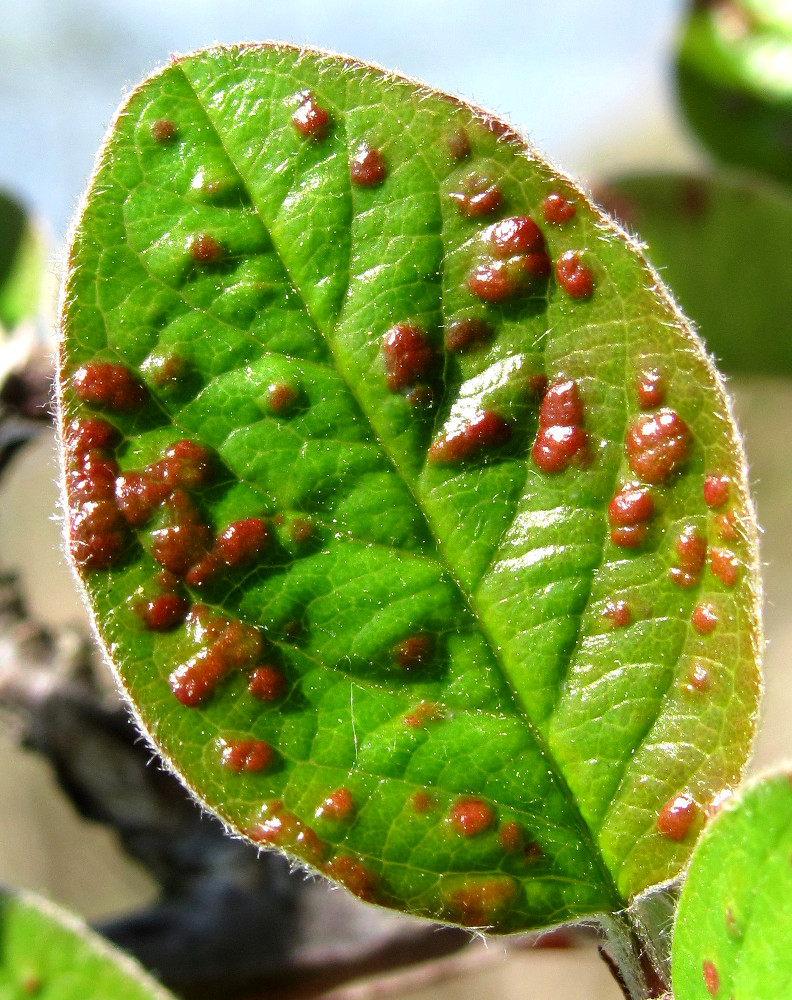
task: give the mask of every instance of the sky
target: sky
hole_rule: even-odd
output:
[[[4,26],[0,41],[0,187],[17,195],[45,221],[55,242],[62,238],[84,187],[102,136],[123,94],[175,52],[183,52],[218,41],[277,39],[337,50],[400,71],[495,110],[525,130],[549,158],[585,180],[588,174],[686,158],[684,136],[676,118],[669,68],[674,34],[682,0],[525,0],[521,5],[512,0],[380,0],[376,3],[347,0],[77,0],[0,0]]]

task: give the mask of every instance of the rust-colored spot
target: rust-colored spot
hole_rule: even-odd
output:
[[[684,463],[689,455],[691,435],[687,424],[675,411],[667,408],[647,416],[639,418],[632,423],[627,433],[625,444],[628,461],[631,469],[649,483],[658,484],[666,482]]]
[[[694,607],[691,617],[691,622],[694,628],[699,634],[704,635],[710,634],[714,630],[717,625],[719,620],[717,611],[711,603],[705,602],[701,602]]]
[[[677,564],[669,570],[669,576],[676,585],[685,588],[693,586],[699,582],[706,561],[707,547],[706,540],[695,525],[688,525],[681,532],[676,542],[675,549],[677,560]]]
[[[483,320],[472,318],[470,319],[459,319],[451,322],[445,331],[445,345],[448,350],[455,353],[462,352],[480,347],[490,341],[494,334],[492,327]]]
[[[103,419],[96,417],[91,417],[72,420],[65,433],[65,441],[70,460],[80,458],[88,452],[94,450],[102,450],[112,448],[118,443],[119,435],[115,427]]]
[[[429,792],[420,790],[413,793],[410,800],[413,810],[418,813],[423,814],[429,811],[434,804],[434,798]]]
[[[575,251],[567,251],[558,258],[555,265],[556,278],[560,286],[570,298],[583,299],[588,298],[592,295],[594,287],[594,277],[592,269],[582,262],[580,254]]]
[[[450,823],[457,832],[466,837],[472,837],[483,833],[492,827],[495,819],[495,813],[492,807],[479,798],[472,796],[463,796],[456,801],[451,810],[449,818]]]
[[[532,457],[537,466],[544,472],[552,474],[560,472],[566,469],[577,456],[587,457],[587,437],[585,431],[580,428],[560,427],[540,428],[532,450]]]
[[[446,138],[446,143],[449,154],[453,160],[460,161],[468,158],[471,154],[471,148],[469,138],[467,132],[463,129],[459,129],[449,134]]]
[[[157,596],[146,602],[141,602],[138,612],[146,628],[152,631],[167,631],[173,629],[183,621],[189,609],[189,602],[183,597],[177,594],[167,593]]]
[[[359,147],[350,164],[350,174],[352,183],[364,187],[371,187],[380,185],[386,177],[387,171],[387,165],[382,152],[378,149],[364,144]]]
[[[76,506],[88,501],[112,500],[114,496],[117,470],[117,463],[100,450],[92,450],[76,457],[76,462],[67,474],[66,484],[70,502]]]
[[[500,259],[510,258],[516,255],[534,253],[544,250],[544,237],[538,226],[529,216],[513,216],[505,219],[491,227],[488,231],[488,237],[494,256]]]
[[[310,540],[314,534],[314,527],[311,521],[305,518],[295,517],[289,523],[289,535],[293,542],[297,544],[302,544]]]
[[[734,587],[738,579],[739,571],[739,561],[736,556],[731,550],[723,548],[714,548],[710,550],[709,561],[712,573],[727,587]]]
[[[429,722],[436,721],[443,718],[443,713],[434,703],[422,701],[409,714],[404,717],[404,724],[411,728],[423,728]]]
[[[165,143],[170,141],[176,136],[177,130],[175,123],[171,120],[162,118],[152,122],[150,128],[152,138],[159,143]]]
[[[729,500],[730,486],[730,480],[728,476],[717,474],[711,474],[704,479],[703,492],[705,503],[712,508],[719,508],[724,506]]]
[[[345,788],[341,787],[330,793],[316,810],[315,815],[317,819],[326,819],[338,822],[349,822],[355,814],[355,802],[351,792]]]
[[[143,386],[128,368],[120,364],[108,362],[91,362],[78,368],[72,378],[72,384],[75,394],[82,402],[120,412],[140,409],[146,401],[147,395]]]
[[[377,885],[377,879],[373,872],[361,862],[347,855],[337,855],[324,866],[324,872],[331,878],[339,882],[357,897],[365,901],[373,901],[376,895]]]
[[[494,876],[469,876],[443,892],[450,914],[464,926],[475,927],[491,926],[509,909],[517,895],[518,885],[517,880],[504,874]]]
[[[229,567],[233,567],[249,563],[257,557],[268,545],[270,534],[267,524],[260,518],[253,517],[231,523],[218,537],[214,543],[213,552],[222,563]]]
[[[182,578],[208,551],[210,540],[210,533],[188,495],[180,489],[173,492],[163,506],[165,513],[165,525],[152,532],[152,555],[164,568]]]
[[[574,460],[585,463],[588,459],[587,435],[583,427],[584,410],[575,381],[561,378],[554,381],[545,392],[539,411],[539,430],[532,451],[533,460],[542,471],[553,474],[563,471]]]
[[[692,691],[702,692],[708,689],[710,684],[710,679],[709,672],[705,664],[695,659],[690,665],[687,675],[688,683],[687,687],[688,691]]]
[[[725,513],[716,515],[713,519],[713,523],[719,538],[724,541],[736,541],[739,537],[737,521],[733,510]]]
[[[247,739],[238,741],[229,741],[221,740],[221,755],[223,766],[236,773],[244,771],[253,772],[259,772],[270,768],[274,759],[274,751],[268,743],[255,739]]]
[[[681,841],[686,837],[698,812],[698,806],[689,794],[679,794],[667,802],[660,811],[657,821],[657,828],[660,833],[669,839],[676,841]]]
[[[467,218],[477,218],[495,213],[503,203],[503,195],[499,185],[488,176],[474,172],[470,174],[463,180],[460,191],[451,192],[450,196],[455,202],[460,213]]]
[[[440,464],[452,464],[478,457],[484,452],[500,447],[510,440],[513,428],[510,423],[492,411],[485,411],[469,422],[449,434],[445,434],[432,444],[428,456],[430,461]]]
[[[278,667],[270,665],[261,665],[253,672],[248,683],[248,691],[255,697],[262,701],[269,702],[278,700],[285,694],[287,683],[285,676]]]
[[[206,233],[201,233],[190,237],[187,244],[187,248],[191,258],[197,263],[203,265],[210,265],[218,263],[224,255],[223,247],[217,239]]]
[[[393,648],[392,653],[395,664],[401,668],[409,670],[424,667],[430,663],[433,657],[435,649],[435,641],[433,636],[427,633],[418,633],[399,642]]]
[[[317,103],[313,95],[309,92],[303,92],[297,97],[301,102],[291,117],[292,123],[299,134],[305,138],[320,142],[328,134],[331,122],[329,113]]]
[[[482,263],[476,266],[469,276],[467,281],[468,289],[479,298],[487,303],[496,304],[504,302],[516,296],[523,290],[525,285],[523,269],[511,261],[493,261],[489,263]]]
[[[609,524],[620,527],[640,524],[648,521],[654,516],[654,502],[650,491],[646,488],[634,485],[626,485],[611,499],[608,510]]]
[[[608,602],[602,616],[612,623],[612,626],[620,628],[630,626],[632,619],[632,614],[629,605],[623,600]]]
[[[214,464],[211,452],[204,446],[187,438],[176,442],[166,449],[162,458],[148,467],[145,471],[148,476],[160,482],[168,484],[172,489],[179,487],[191,490],[207,484],[214,474]]]
[[[510,853],[516,853],[522,850],[524,845],[524,836],[522,827],[520,823],[514,820],[510,820],[502,824],[498,832],[499,841],[504,850]]]
[[[164,356],[150,356],[142,366],[145,372],[147,379],[159,389],[166,392],[178,386],[189,369],[189,364],[185,358],[176,354],[168,354]]]
[[[435,365],[436,359],[430,342],[425,331],[416,325],[408,323],[399,323],[388,330],[383,337],[382,348],[388,389],[393,393],[411,386],[429,374]]]
[[[265,805],[262,809],[259,821],[247,831],[248,836],[256,842],[275,846],[293,851],[311,864],[318,865],[327,853],[328,845],[318,837],[314,830],[301,821],[295,814],[285,809],[283,802],[279,800],[273,800]]]
[[[295,388],[287,383],[274,383],[268,386],[266,397],[266,405],[271,412],[279,415],[287,412],[292,409],[298,400],[299,394]]]
[[[555,426],[574,427],[582,425],[584,414],[583,406],[576,382],[568,379],[560,379],[553,382],[545,393],[540,406],[539,415],[539,424],[544,427]]]
[[[702,973],[705,986],[709,994],[714,997],[720,992],[720,978],[716,967],[712,961],[708,960],[704,960],[702,964]]]
[[[658,369],[652,369],[641,374],[636,381],[636,394],[639,407],[643,410],[648,410],[658,408],[664,403],[667,391],[666,379]]]
[[[553,192],[546,197],[542,203],[542,208],[543,216],[546,222],[558,226],[562,226],[568,223],[576,215],[576,207],[574,203],[560,194]]]
[[[726,928],[731,937],[738,939],[742,937],[742,933],[732,910],[730,906],[725,912],[725,922]]]
[[[203,645],[194,656],[171,673],[169,679],[171,689],[178,700],[187,707],[193,707],[205,700],[231,671],[251,666],[260,654],[262,646],[261,634],[255,627],[245,625],[239,621],[212,614],[205,605],[195,604],[187,617],[187,628]]]
[[[118,506],[126,521],[133,526],[140,527],[149,521],[155,510],[171,495],[171,487],[166,483],[157,481],[146,473],[129,472],[118,476],[115,482],[115,495]]]

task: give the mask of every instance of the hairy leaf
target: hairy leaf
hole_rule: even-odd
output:
[[[41,1000],[106,1000],[111,997],[120,1000],[169,1000],[172,995],[149,977],[138,964],[91,931],[81,921],[46,901],[26,893],[0,892],[0,993],[4,998],[35,997]]]
[[[792,182],[792,17],[789,4],[782,0],[694,0],[680,39],[677,62],[678,89],[683,109],[698,137],[716,157],[726,163],[757,170],[787,183]]]
[[[174,62],[134,91],[110,131],[76,232],[65,299],[60,377],[71,550],[101,637],[148,734],[204,802],[256,842],[281,848],[367,899],[432,917],[508,931],[620,908],[629,895],[677,872],[688,856],[709,798],[738,777],[755,721],[758,631],[753,521],[738,442],[721,387],[701,348],[639,254],[568,180],[556,174],[505,124],[440,93],[339,57],[274,45],[207,50]],[[691,798],[682,825],[671,805],[682,794]]]
[[[788,997],[792,971],[792,955],[788,946],[792,923],[792,781],[787,773],[761,779],[744,788],[725,805],[697,847],[681,897],[673,943],[673,983],[676,1000],[705,1000],[713,996],[749,1000]]]
[[[598,202],[647,243],[647,256],[668,283],[683,309],[695,322],[709,349],[727,373],[789,374],[792,357],[792,322],[786,306],[792,297],[792,276],[785,251],[792,241],[792,200],[783,189],[733,177],[657,174],[620,177],[597,191]]]

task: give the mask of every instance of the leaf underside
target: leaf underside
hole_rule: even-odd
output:
[[[34,996],[43,1000],[105,1000],[110,997],[120,1000],[173,1000],[172,995],[157,984],[132,960],[92,932],[80,921],[49,903],[28,894],[0,892],[0,996],[11,998]]]
[[[630,895],[677,873],[688,856],[710,798],[739,776],[755,721],[758,638],[754,530],[738,443],[717,376],[643,260],[569,181],[552,172],[507,126],[440,93],[339,57],[272,45],[207,50],[172,63],[132,94],[110,131],[75,235],[64,305],[60,385],[72,552],[98,631],[149,736],[202,800],[257,843],[282,849],[370,900],[430,917],[507,932],[619,909]],[[627,544],[613,542],[608,507],[615,493],[633,482],[653,506]],[[626,436],[664,425],[678,430],[669,465],[643,451],[645,483],[625,449]],[[684,532],[697,553],[680,587],[679,538]],[[720,484],[716,503],[704,503],[705,482]],[[674,801],[690,797],[681,822]]]
[[[693,319],[708,349],[713,353],[720,368],[729,374],[789,375],[792,361],[792,327],[786,306],[792,296],[792,274],[788,266],[786,251],[792,241],[792,200],[784,189],[733,176],[703,176],[692,174],[643,174],[616,178],[596,193],[597,201],[647,244],[647,256],[668,283],[684,312]]]
[[[762,1000],[789,996],[792,979],[792,956],[789,949],[792,913],[792,780],[786,773],[760,779],[740,791],[723,809],[696,849],[680,901],[673,945],[673,983],[676,1000],[709,1000],[711,996],[733,997],[737,1000]]]
[[[693,3],[680,38],[677,60],[677,82],[681,104],[689,123],[700,140],[721,162],[761,172],[787,184],[792,182],[792,32],[792,18],[788,4],[774,0],[711,0]]]

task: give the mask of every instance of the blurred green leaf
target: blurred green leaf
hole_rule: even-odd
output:
[[[725,371],[731,374],[792,374],[792,315],[788,309],[792,298],[792,269],[789,262],[789,249],[792,244],[792,200],[784,189],[737,177],[655,174],[622,177],[603,186],[595,196],[601,205],[647,243],[647,254]]]
[[[694,854],[681,897],[673,941],[673,981],[675,1000],[710,1000],[713,996],[740,1000],[779,1000],[789,997],[792,980],[792,952],[789,946],[792,928],[792,780],[787,772],[761,779],[740,790],[721,810],[706,832]]]
[[[696,134],[713,155],[725,163],[752,168],[787,183],[792,182],[792,10],[787,0],[696,0],[691,6],[680,39],[677,61],[678,88],[683,109]]]
[[[688,857],[709,799],[739,778],[755,722],[758,642],[755,531],[739,445],[720,384],[696,339],[636,252],[568,180],[556,174],[507,126],[454,99],[349,60],[284,47],[250,46],[204,51],[171,64],[132,93],[103,150],[70,256],[60,374],[72,551],[102,639],[150,737],[203,801],[257,843],[280,848],[368,899],[431,917],[512,932],[621,908],[629,896],[677,873]],[[643,515],[626,527],[608,505],[635,482]]]
[[[26,893],[0,891],[0,996],[5,1000],[21,1000],[28,997],[44,1000],[173,1000],[172,995],[154,981],[131,959],[94,933],[77,918],[46,901]]]
[[[9,330],[24,320],[33,319],[39,310],[46,251],[42,237],[28,213],[12,198],[0,193],[0,326]]]

